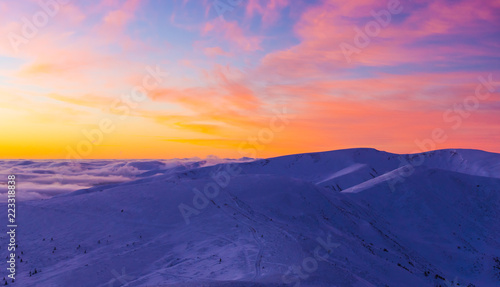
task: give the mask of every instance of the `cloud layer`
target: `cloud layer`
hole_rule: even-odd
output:
[[[246,161],[247,159],[234,160],[230,159],[221,159],[215,156],[204,159],[197,158],[160,160],[91,160],[73,161],[59,160],[55,161],[47,160],[22,160],[0,161],[0,175],[5,179],[12,174],[16,176],[16,200],[23,200],[44,199],[74,191],[101,185],[106,185],[125,182],[161,174],[168,174],[190,169],[235,161]],[[7,201],[6,179],[0,186],[4,186],[1,198],[3,202]]]

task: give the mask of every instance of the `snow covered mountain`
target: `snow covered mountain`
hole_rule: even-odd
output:
[[[195,165],[177,170],[156,165],[126,181],[94,186],[47,199],[18,202],[18,261],[16,282],[7,284],[14,286],[359,286],[500,286],[500,155],[476,150],[443,150],[411,155],[398,155],[370,149],[350,149],[329,152],[295,155],[245,162],[227,162],[210,166]],[[0,238],[0,255],[7,257],[7,236],[4,231]],[[8,207],[3,202],[2,211]]]

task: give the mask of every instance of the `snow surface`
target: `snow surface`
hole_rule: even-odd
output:
[[[156,162],[92,161],[94,173],[103,177],[134,174],[125,181],[110,180],[101,185],[91,184],[82,189],[47,199],[22,201],[18,205],[18,253],[23,262],[18,264],[15,286],[316,286],[458,286],[500,286],[500,155],[476,150],[443,150],[411,155],[398,155],[370,149],[350,149],[329,152],[296,155],[245,162],[229,162],[208,166],[198,165],[167,168]],[[19,170],[26,165],[32,173],[42,174],[65,162],[18,162],[14,166]],[[212,197],[197,203],[197,192],[212,191],[217,182],[225,182]],[[179,209],[180,204],[193,208],[197,212],[186,221]],[[7,256],[7,234],[3,231],[0,240],[0,256]],[[227,177],[216,177],[221,171],[238,171]],[[28,276],[35,268],[41,272]],[[127,174],[122,168],[133,170]]]

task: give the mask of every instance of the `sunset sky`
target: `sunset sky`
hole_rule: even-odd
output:
[[[167,0],[39,1],[20,1],[0,1],[0,158],[175,158],[216,156],[221,157],[264,157],[356,147],[370,147],[391,152],[406,153],[445,148],[474,148],[500,153],[500,0],[425,1],[335,0],[328,1],[294,0]]]

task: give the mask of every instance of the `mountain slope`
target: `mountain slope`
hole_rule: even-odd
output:
[[[140,180],[100,186],[45,200],[18,203],[18,239],[23,263],[19,263],[16,283],[25,286],[448,286],[459,282],[461,286],[495,286],[499,284],[500,231],[499,227],[500,155],[470,150],[445,150],[416,155],[397,155],[370,149],[353,149],[329,152],[289,156],[244,163],[229,163],[164,173],[144,174]],[[228,170],[239,171],[225,177],[216,175]],[[7,256],[5,246],[1,246],[1,256]],[[191,212],[188,217],[182,215],[180,209]],[[29,277],[34,268],[43,270]],[[2,235],[0,242],[6,242],[6,236]]]

